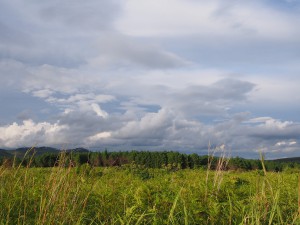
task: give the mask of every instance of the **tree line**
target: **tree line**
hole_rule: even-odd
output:
[[[101,152],[67,152],[63,153],[66,160],[67,166],[80,166],[84,164],[87,164],[94,167],[107,167],[127,165],[133,164],[147,168],[168,168],[172,170],[202,168],[207,169],[208,167],[211,169],[215,169],[220,161],[218,157],[213,157],[206,155],[201,156],[197,154],[188,154],[170,151],[165,151],[161,152],[157,151],[131,151],[109,152],[106,150]],[[0,164],[8,166],[17,165],[21,164],[25,166],[38,167],[52,167],[56,166],[61,158],[62,153],[55,153],[46,153],[39,155],[30,154],[24,158],[8,157],[4,157],[0,158]],[[258,170],[262,169],[262,164],[261,160],[256,159],[246,159],[238,157],[234,157],[229,159],[225,159],[226,163],[223,169],[228,170],[240,170],[244,171],[253,170]],[[287,168],[300,168],[300,167],[298,162],[293,162],[271,161],[267,160],[263,162],[268,171],[281,171]]]

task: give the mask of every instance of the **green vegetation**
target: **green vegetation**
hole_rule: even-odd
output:
[[[208,163],[210,156],[205,155],[201,156],[197,154],[187,154],[169,151],[156,152],[144,151],[136,151],[110,152],[106,151],[98,152],[91,152],[83,148],[63,151],[59,151],[56,149],[45,147],[38,148],[34,148],[27,152],[28,148],[22,148],[11,151],[12,150],[0,150],[0,165],[4,163],[11,164],[15,161],[17,164],[22,161],[23,166],[27,166],[29,162],[31,167],[54,167],[60,154],[64,152],[69,159],[72,166],[79,166],[87,163],[95,167],[104,167],[119,166],[131,164],[139,165],[148,168],[163,168],[168,167],[174,170],[187,169],[207,168]],[[226,165],[225,170],[236,170],[245,171],[262,169],[261,160],[245,159],[238,157],[233,157]],[[290,159],[269,160],[265,160],[265,166],[267,171],[274,171],[276,172],[285,170],[289,168],[294,169],[300,168],[300,158],[288,158]],[[210,169],[216,169],[219,157],[212,157],[211,162]],[[222,151],[218,153],[222,155]]]
[[[228,170],[228,161],[224,158],[206,158],[206,167],[194,167],[190,169],[189,161],[184,164],[186,169],[178,169],[178,165],[170,164],[168,160],[161,168],[153,168],[149,165],[136,163],[132,161],[126,163],[122,161],[126,158],[118,158],[119,166],[111,167],[105,166],[105,162],[112,162],[114,153],[103,152],[104,159],[102,168],[93,166],[91,156],[86,157],[82,154],[70,154],[64,153],[54,160],[55,167],[43,168],[33,168],[36,158],[31,155],[18,164],[14,161],[5,161],[0,168],[0,224],[296,224],[300,224],[298,199],[299,197],[298,170],[289,168],[282,172],[267,172],[263,163],[260,169],[250,171]],[[90,160],[90,164],[73,165],[79,161],[85,161]],[[181,162],[180,167],[184,167]]]

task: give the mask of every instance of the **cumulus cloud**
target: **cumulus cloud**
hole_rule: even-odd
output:
[[[139,120],[137,121],[130,121],[115,134],[113,134],[117,137],[125,139],[128,138],[134,138],[132,137],[139,139],[139,138],[148,139],[160,139],[164,136],[160,133],[166,131],[166,128],[172,125],[172,123],[168,114],[171,113],[164,109],[160,109],[157,113],[148,113]]]
[[[65,142],[64,135],[65,132],[68,132],[68,126],[62,126],[57,123],[52,124],[47,122],[36,123],[31,120],[24,120],[22,124],[14,123],[4,127],[0,127],[0,143],[1,147],[11,148],[38,145],[59,145]]]
[[[277,120],[272,118],[265,121],[264,123],[256,125],[253,129],[253,127],[249,128],[249,135],[252,136],[259,138],[270,139],[277,139],[281,137],[285,139],[290,139],[297,138],[300,133],[300,124],[289,121],[283,121]]]
[[[102,140],[103,139],[111,137],[111,133],[109,132],[101,132],[99,133],[98,133],[94,135],[87,138],[88,141],[94,143]]]
[[[250,115],[244,114],[235,116],[226,121],[221,121],[214,124],[207,124],[194,120],[188,120],[169,109],[165,108],[153,113],[146,113],[140,117],[129,117],[125,114],[117,116],[104,118],[91,111],[87,112],[79,112],[73,111],[64,113],[57,122],[53,123],[44,122],[36,123],[31,120],[27,120],[20,124],[15,123],[0,128],[1,138],[1,147],[11,147],[28,145],[32,145],[33,142],[42,145],[51,145],[57,146],[65,144],[75,146],[82,146],[94,148],[101,148],[101,146],[117,148],[121,146],[123,150],[127,150],[136,148],[143,149],[168,149],[195,152],[206,154],[208,142],[218,146],[225,144],[232,152],[232,155],[239,155],[249,157],[258,157],[257,151],[263,151],[267,153],[271,153],[278,157],[282,157],[286,154],[295,155],[299,146],[300,125],[284,121],[284,122],[271,118],[264,119],[260,118],[249,118]],[[273,121],[271,127],[269,120]]]
[[[80,93],[82,94],[77,94],[71,95],[67,98],[51,96],[37,96],[42,98],[44,97],[46,101],[57,106],[58,107],[65,109],[74,110],[76,109],[87,110],[91,108],[95,111],[99,111],[99,103],[105,103],[110,102],[115,100],[115,97],[111,95],[98,94],[90,93]],[[42,93],[44,92],[42,89]],[[33,94],[35,93],[34,91]]]
[[[77,0],[64,2],[54,1],[11,1],[5,0],[0,2],[0,62],[1,94],[0,101],[2,109],[0,125],[0,147],[43,145],[60,145],[66,143],[73,146],[99,147],[104,146],[121,149],[164,149],[206,152],[208,142],[218,145],[226,144],[237,154],[255,157],[259,148],[278,156],[296,154],[299,147],[298,97],[300,93],[298,88],[300,67],[298,62],[300,57],[299,6],[298,2],[250,1],[191,1],[177,0],[167,1],[107,0],[82,2]]]
[[[44,90],[40,90],[34,91],[32,92],[33,96],[41,98],[46,98],[52,95],[53,93],[53,91],[48,89],[42,89]]]
[[[105,118],[107,118],[108,114],[108,113],[102,110],[98,104],[94,103],[92,103],[91,106],[94,111],[95,111],[98,116]]]

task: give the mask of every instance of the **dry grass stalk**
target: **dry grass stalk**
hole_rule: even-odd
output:
[[[225,171],[228,165],[230,159],[229,155],[226,151],[226,148],[224,144],[220,146],[215,148],[211,148],[211,145],[209,141],[208,150],[208,160],[206,176],[206,185],[205,196],[205,200],[207,200],[208,191],[209,175],[210,172],[212,168],[216,152],[220,155],[217,160],[215,167],[213,183],[213,187],[217,192],[220,188],[220,186],[223,180],[224,171]]]

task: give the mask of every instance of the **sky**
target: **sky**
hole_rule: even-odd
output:
[[[214,147],[225,145],[230,155],[257,159],[261,151],[268,158],[300,156],[300,2],[296,0],[102,0],[78,1],[38,0],[0,0],[0,78],[1,82],[0,97],[0,148],[8,149],[27,146],[50,146],[60,148],[84,147],[93,150],[171,150],[191,153],[206,154],[210,143]]]

